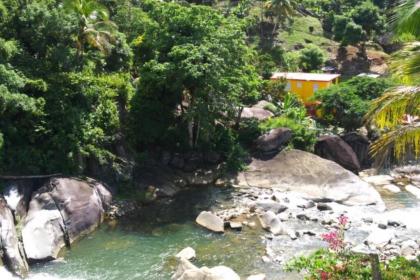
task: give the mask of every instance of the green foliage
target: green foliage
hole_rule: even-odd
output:
[[[342,45],[355,45],[361,42],[365,42],[367,38],[366,33],[361,26],[351,21],[349,22],[348,22],[345,28],[341,42]]]
[[[306,72],[315,71],[313,70],[318,70],[322,67],[326,60],[326,56],[322,49],[315,45],[311,44],[310,44],[305,47],[305,48],[301,50],[300,58],[299,59],[299,64],[302,70]]]
[[[350,14],[353,20],[356,24],[360,25],[370,38],[374,32],[381,34],[384,30],[385,24],[385,20],[383,16],[382,16],[378,7],[374,5],[371,1],[366,1],[361,5],[355,6],[355,7]]]
[[[356,77],[348,81],[316,92],[315,99],[322,103],[318,106],[322,113],[322,120],[331,125],[342,127],[347,130],[353,130],[362,126],[364,116],[368,111],[371,99],[381,96],[387,88],[391,86],[390,82],[383,79],[376,79],[365,77]]]
[[[275,101],[278,101],[282,99],[286,92],[285,89],[286,85],[286,81],[281,79],[277,79],[273,80],[264,80],[262,84],[262,95],[267,99],[271,98]]]
[[[136,97],[132,101],[132,129],[136,132],[133,136],[136,145],[145,147],[149,145],[164,145],[162,140],[171,139],[169,143],[185,148],[199,148],[213,141],[215,121],[223,123],[236,118],[239,108],[244,104],[254,102],[258,96],[260,80],[251,62],[255,58],[254,54],[245,42],[245,34],[239,21],[232,17],[226,18],[211,8],[200,6],[181,6],[173,3],[165,4],[154,2],[147,2],[147,9],[155,23],[145,34],[139,47],[139,52],[144,55],[139,59],[141,75]]]
[[[271,118],[262,123],[259,127],[264,131],[268,131],[275,128],[286,127],[292,130],[293,136],[292,135],[291,146],[294,148],[309,151],[313,150],[313,146],[316,141],[316,134],[314,130],[310,129],[308,121],[301,121],[285,116],[281,116],[279,117]]]
[[[329,250],[321,249],[308,256],[297,257],[291,260],[285,267],[287,271],[306,271],[305,279],[322,279],[341,280],[346,279],[351,280],[356,279],[365,280],[372,279],[372,270],[369,256],[360,255],[351,253],[339,254]],[[390,260],[389,264],[381,263],[381,271],[383,280],[402,280],[417,279],[420,275],[420,260],[409,261],[402,257]]]

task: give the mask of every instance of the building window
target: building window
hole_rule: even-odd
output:
[[[290,80],[289,83],[288,81],[285,89],[286,91],[290,91],[291,89],[291,85]]]
[[[297,82],[297,88],[302,88],[302,82]]]
[[[318,91],[319,87],[319,85],[315,83],[314,85],[313,83],[313,92],[314,92]]]

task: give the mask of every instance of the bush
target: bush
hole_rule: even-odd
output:
[[[305,279],[336,280],[349,279],[361,279],[365,280],[372,279],[371,258],[369,255],[355,254],[350,251],[348,245],[345,241],[345,227],[348,222],[348,217],[342,215],[338,219],[336,227],[339,229],[320,235],[328,244],[330,249],[321,249],[308,256],[297,257],[291,260],[285,267],[286,271],[306,271]],[[403,280],[420,279],[420,257],[415,261],[409,261],[404,258],[400,257],[390,261],[388,264],[381,263],[382,279],[387,280]]]
[[[286,89],[286,80],[282,79],[278,79],[274,80],[265,80],[263,81],[262,92],[262,96],[266,99],[270,99],[270,98],[275,101],[278,101],[282,99],[286,92],[285,87]]]
[[[300,68],[304,71],[311,71],[318,70],[322,67],[326,60],[326,57],[324,51],[317,46],[312,44],[311,44],[302,49],[301,52],[299,60],[299,64]]]
[[[316,107],[321,111],[321,120],[330,125],[341,127],[348,131],[356,129],[362,126],[364,116],[368,111],[371,100],[380,96],[384,93],[384,91],[392,85],[390,81],[383,79],[377,79],[366,77],[355,77],[348,81],[316,92],[314,98],[322,103]]]
[[[313,150],[313,147],[316,141],[316,135],[315,130],[308,128],[309,124],[309,121],[304,121],[304,122],[285,116],[279,116],[281,117],[272,118],[267,120],[260,125],[260,128],[264,131],[268,131],[275,128],[286,127],[292,130],[293,136],[292,135],[291,146],[294,148],[302,150],[309,151]]]

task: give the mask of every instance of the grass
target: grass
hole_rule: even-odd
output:
[[[335,46],[337,43],[329,39],[324,37],[322,26],[320,21],[314,17],[306,16],[299,16],[294,18],[294,22],[290,28],[290,31],[286,30],[280,31],[278,35],[278,39],[286,50],[293,50],[295,46],[300,44],[304,46],[309,43],[312,43],[326,50],[330,47]],[[310,32],[310,27],[313,27],[313,33]]]

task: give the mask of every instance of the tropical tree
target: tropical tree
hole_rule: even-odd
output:
[[[109,13],[106,7],[95,0],[64,0],[64,8],[69,11],[74,13],[78,18],[79,29],[76,40],[78,53],[79,57],[83,56],[84,50],[86,44],[98,49],[105,54],[109,54],[112,48],[112,44],[114,40],[114,34],[117,29],[116,24],[109,20]]]
[[[378,140],[374,142],[371,148],[371,153],[376,159],[379,165],[383,164],[385,160],[392,152],[396,160],[401,160],[413,157],[417,160],[420,156],[420,93],[419,80],[412,77],[419,77],[420,71],[420,53],[418,47],[416,53],[411,57],[406,58],[397,62],[398,68],[393,68],[399,70],[397,74],[403,77],[403,81],[414,84],[413,86],[407,86],[395,88],[389,91],[385,94],[374,101],[366,118],[384,132]],[[404,0],[396,9],[392,20],[397,38],[403,34],[409,34],[417,40],[420,36],[419,26],[420,22],[420,6],[416,0]]]
[[[295,0],[268,0],[265,5],[266,8],[268,12],[269,17],[271,18],[274,23],[273,33],[275,32],[279,23],[283,23],[288,20],[290,20],[295,13],[296,13],[297,3]]]

